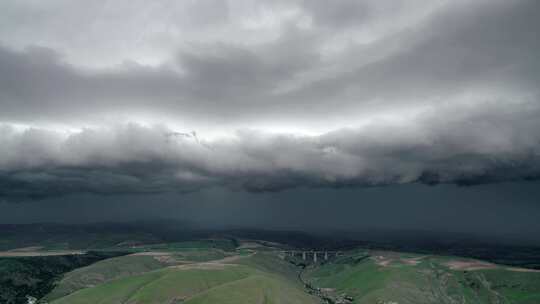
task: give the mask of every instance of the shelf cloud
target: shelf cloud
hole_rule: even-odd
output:
[[[4,16],[0,22],[0,199],[15,200],[42,198],[89,192],[107,195],[133,193],[190,192],[215,185],[255,192],[274,191],[302,187],[364,187],[410,183],[470,185],[539,178],[540,174],[540,61],[540,42],[537,31],[540,26],[540,3],[533,1],[349,1],[328,4],[328,1],[181,1],[171,6],[163,1],[96,1],[75,5],[70,1],[4,1],[0,6]]]

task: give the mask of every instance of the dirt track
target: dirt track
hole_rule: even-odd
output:
[[[51,251],[41,250],[40,251],[41,247],[26,247],[24,248],[20,248],[7,251],[0,251],[0,257],[23,257],[44,256],[48,256],[69,255],[78,255],[87,253],[85,251],[77,250],[55,250]]]

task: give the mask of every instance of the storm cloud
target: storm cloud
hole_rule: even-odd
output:
[[[147,126],[131,124],[83,130],[66,134],[36,128],[17,130],[7,125],[1,128],[2,139],[0,143],[1,195],[9,197],[42,197],[77,192],[90,192],[107,194],[136,192],[151,193],[166,191],[194,191],[206,186],[217,185],[254,191],[274,191],[294,187],[324,187],[371,186],[418,182],[430,184],[443,183],[455,183],[465,185],[513,180],[534,179],[540,177],[540,133],[539,108],[526,106],[501,108],[492,104],[483,104],[477,108],[450,108],[445,111],[453,116],[445,119],[438,116],[439,111],[426,113],[416,118],[414,124],[409,121],[399,123],[379,121],[367,125],[360,129],[342,129],[315,136],[267,133],[247,129],[238,131],[227,138],[208,140],[198,138],[196,133],[180,133],[161,125]]]
[[[37,3],[30,1],[5,1],[0,6],[4,18],[0,22],[0,198],[11,200],[57,196],[87,192],[101,194],[192,192],[212,185],[256,192],[302,187],[363,187],[411,183],[472,185],[517,180],[528,180],[540,178],[540,68],[539,53],[540,3],[525,1],[342,1],[330,4],[325,1],[277,1],[272,3],[251,1],[182,1],[170,6],[164,2],[96,1],[91,4],[60,1]]]

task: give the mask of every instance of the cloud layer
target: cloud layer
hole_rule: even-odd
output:
[[[316,136],[285,134],[272,134],[251,130],[242,130],[227,138],[208,140],[198,138],[196,133],[179,133],[162,125],[146,126],[131,124],[89,129],[67,134],[33,128],[22,130],[6,125],[0,128],[0,197],[37,198],[71,193],[88,192],[105,194],[126,193],[153,193],[167,191],[193,191],[207,186],[218,185],[250,191],[275,191],[295,187],[323,187],[372,186],[416,182],[431,184],[442,183],[455,183],[465,185],[513,180],[535,179],[540,177],[540,133],[539,108],[526,106],[502,108],[495,103],[474,107],[448,107],[446,119],[439,116],[440,112],[426,112],[416,117],[414,122],[377,121],[359,129],[342,129]]]
[[[217,184],[250,191],[273,191],[295,187],[333,187],[382,185],[413,182],[470,184],[538,178],[539,172],[539,121],[540,45],[537,30],[540,26],[540,4],[536,1],[394,1],[390,4],[379,1],[298,1],[263,2],[253,1],[184,1],[175,3],[136,1],[95,1],[83,10],[67,1],[36,3],[32,1],[5,1],[0,6],[6,17],[0,21],[0,198],[35,198],[83,192],[106,194],[195,190]]]

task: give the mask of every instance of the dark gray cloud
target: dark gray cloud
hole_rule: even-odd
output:
[[[296,187],[326,187],[371,186],[418,182],[431,184],[440,183],[474,184],[514,180],[535,179],[540,176],[540,123],[537,118],[540,113],[539,107],[522,106],[516,107],[485,104],[474,107],[447,109],[454,116],[445,118],[438,116],[439,112],[427,113],[417,119],[415,124],[377,122],[360,129],[343,129],[316,136],[273,134],[244,129],[225,139],[207,140],[198,138],[195,134],[176,133],[165,126],[145,126],[134,124],[87,130],[67,134],[37,129],[17,130],[9,126],[2,127],[0,167],[1,195],[5,197],[42,197],[80,192],[89,192],[107,194],[136,192],[151,193],[166,191],[191,191],[213,185],[220,185],[252,191],[273,191]]]
[[[215,185],[252,191],[274,191],[297,187],[336,187],[386,185],[398,183],[454,183],[463,185],[538,178],[540,169],[539,79],[540,73],[538,32],[540,8],[537,1],[426,1],[382,3],[378,1],[317,1],[240,3],[223,1],[181,2],[175,5],[97,1],[81,11],[62,1],[46,4],[7,1],[0,6],[6,14],[0,34],[0,196],[10,199],[39,198],[83,192],[106,194],[171,192],[188,192]]]

